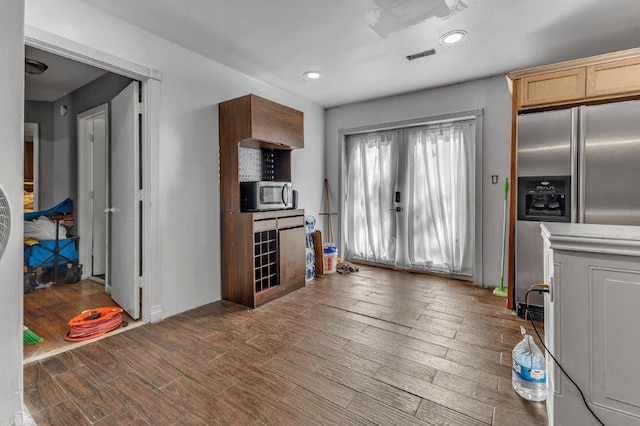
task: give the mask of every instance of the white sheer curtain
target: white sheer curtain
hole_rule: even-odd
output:
[[[352,135],[347,138],[347,167],[345,215],[345,254],[347,258],[354,258],[388,264],[395,264],[396,256],[396,213],[392,210],[394,206],[393,201],[398,169],[398,131],[370,134]]]
[[[408,248],[409,262],[413,268],[462,275],[472,275],[474,246],[475,125],[473,121],[464,121],[407,130],[407,177],[406,181],[408,234]]]

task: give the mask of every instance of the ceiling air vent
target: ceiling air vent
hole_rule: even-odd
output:
[[[406,58],[410,61],[420,58],[433,55],[436,53],[435,49],[431,49],[425,51],[413,54],[406,56]]]

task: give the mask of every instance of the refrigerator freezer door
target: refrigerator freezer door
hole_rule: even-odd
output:
[[[580,157],[581,174],[579,178],[580,186],[580,217],[586,223],[632,225],[640,225],[640,101],[633,101],[583,107],[581,114],[581,126],[583,130]]]
[[[517,132],[517,173],[518,177],[533,176],[563,176],[572,174],[571,165],[571,147],[575,132],[572,126],[572,114],[576,113],[571,109],[518,115]]]
[[[525,114],[518,116],[517,139],[517,177],[550,176],[570,176],[575,167],[575,161],[572,161],[572,156],[575,151],[577,108],[563,110]],[[520,304],[525,303],[524,295],[530,286],[543,281],[543,247],[540,226],[540,222],[518,220],[516,228],[516,267],[514,301]],[[536,293],[530,295],[530,304],[541,306],[544,299]],[[571,179],[572,193],[574,193],[574,179]],[[571,212],[575,211],[575,206],[571,205]],[[517,193],[517,198],[523,195]],[[571,200],[576,200],[572,194]]]

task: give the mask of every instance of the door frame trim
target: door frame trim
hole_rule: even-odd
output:
[[[93,159],[91,155],[91,150],[87,148],[87,141],[86,122],[104,114],[105,120],[105,143],[108,147],[109,135],[109,113],[108,102],[78,114],[77,117],[77,166],[78,172],[77,187],[76,220],[78,232],[78,236],[83,239],[91,238],[93,242],[93,227],[90,222],[93,216],[90,207],[90,199],[87,186],[90,178],[93,182]],[[84,244],[81,239],[79,246],[79,263],[87,266],[91,258],[91,250],[92,244]],[[89,268],[83,268],[82,279],[90,277]],[[108,264],[107,262],[105,273],[105,282],[108,283]],[[107,185],[108,187],[108,179],[109,169],[106,170]],[[104,289],[109,293],[109,287]],[[108,238],[107,240],[107,251],[108,249]]]
[[[158,276],[161,248],[159,206],[159,133],[161,72],[156,69],[131,62],[125,59],[25,24],[25,44],[45,51],[140,81],[142,85],[142,111],[141,134],[142,178],[144,193],[142,219],[142,275],[144,279],[144,295],[142,299],[142,322],[155,322],[163,319],[161,286]]]
[[[24,122],[24,132],[25,138],[29,133],[33,140],[33,167],[33,211],[39,211],[39,123],[33,122]]]
[[[418,118],[343,129],[338,129],[339,151],[339,162],[338,185],[340,195],[338,217],[344,218],[344,214],[346,195],[344,184],[346,177],[346,142],[347,136],[358,134],[422,126],[471,119],[475,119],[475,174],[474,178],[475,188],[475,220],[473,224],[474,228],[474,245],[473,282],[477,285],[484,285],[483,278],[483,212],[482,205],[483,173],[482,169],[483,135],[483,108]],[[344,226],[340,220],[339,252],[344,253]]]

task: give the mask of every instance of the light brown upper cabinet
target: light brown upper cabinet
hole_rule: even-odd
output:
[[[640,48],[631,49],[563,62],[510,72],[508,76],[512,86],[517,88],[517,95],[514,99],[514,107],[519,111],[552,107],[577,105],[590,102],[605,102],[619,98],[640,97]]]
[[[550,105],[569,102],[585,98],[585,79],[586,77],[585,68],[572,69],[538,75],[522,78],[520,81],[520,108],[536,107],[544,105]]]
[[[596,97],[622,95],[627,95],[633,92],[640,93],[640,58],[630,58],[632,59],[621,60],[605,63],[588,66],[586,70],[587,82],[586,93],[587,97]]]

